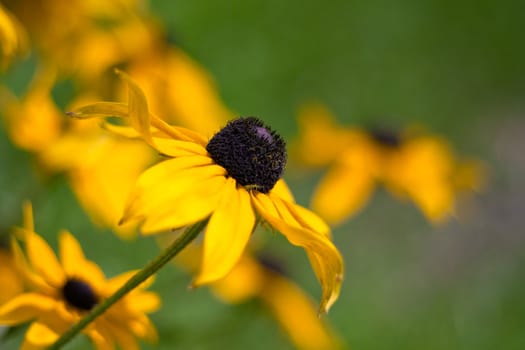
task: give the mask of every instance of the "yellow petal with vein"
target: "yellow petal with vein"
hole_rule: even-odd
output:
[[[127,117],[129,116],[128,105],[124,103],[112,102],[107,102],[99,102],[80,107],[72,111],[65,113],[68,115],[75,118],[85,119],[104,116]]]
[[[190,166],[191,160],[186,157],[181,157],[161,163],[151,168],[140,177],[137,186],[128,202],[124,216],[123,222],[137,218],[138,219],[152,215],[160,216],[162,212],[171,210],[173,206],[177,205],[180,196],[186,196],[213,193],[215,189],[226,181],[224,177],[224,169],[216,165]]]
[[[129,94],[129,99],[128,103],[130,122],[133,127],[138,131],[149,144],[153,145],[150,128],[150,117],[146,97],[144,93],[138,85],[126,74],[118,70],[115,72],[128,84]]]
[[[221,201],[212,215],[209,222],[205,233],[204,240],[203,262],[200,273],[196,278],[193,284],[200,285],[218,280],[226,275],[235,265],[241,257],[246,245],[248,242],[255,223],[255,215],[252,208],[249,193],[242,187],[236,188],[236,183],[234,179],[230,178],[227,183]]]
[[[327,312],[331,305],[335,302],[339,295],[344,272],[342,256],[337,249],[325,234],[311,230],[311,229],[301,226],[288,209],[277,196],[270,196],[259,193],[253,197],[252,196],[254,205],[263,218],[272,226],[284,234],[291,244],[302,247],[306,250],[315,273],[322,286],[323,292],[319,308],[320,312]]]
[[[206,218],[215,210],[221,197],[223,188],[226,182],[225,178],[221,176],[216,176],[207,180],[201,181],[196,188],[191,188],[178,196],[172,198],[154,211],[147,214],[142,228],[143,234],[150,234],[158,232],[182,227],[190,225]]]

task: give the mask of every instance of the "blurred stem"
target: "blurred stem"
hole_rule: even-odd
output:
[[[132,277],[119,289],[115,293],[92,309],[86,316],[73,326],[66,332],[52,345],[47,349],[52,350],[59,349],[71,340],[90,323],[128,293],[139,285],[165,265],[192,241],[200,233],[207,223],[207,220],[203,220],[187,228],[181,236],[180,236],[156,258]]]

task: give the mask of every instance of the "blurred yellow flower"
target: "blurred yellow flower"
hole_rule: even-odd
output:
[[[32,322],[26,333],[22,349],[42,349],[52,344],[62,334],[100,302],[111,295],[127,281],[136,271],[132,271],[107,279],[96,263],[86,259],[77,240],[67,231],[60,232],[59,241],[60,261],[46,242],[29,225],[19,231],[25,246],[25,254],[14,239],[12,245],[17,267],[29,287],[27,291],[19,294],[0,306],[0,324],[15,325]],[[155,311],[160,306],[160,300],[157,294],[144,290],[153,282],[153,277],[125,296],[94,321],[83,331],[98,349],[113,349],[117,346],[123,349],[138,349],[136,337],[149,341],[156,341],[157,335],[155,328],[146,314]]]
[[[326,322],[319,318],[316,310],[309,296],[291,280],[285,276],[279,263],[270,257],[257,258],[246,253],[239,260],[232,270],[223,278],[210,285],[212,291],[218,298],[227,303],[235,304],[242,303],[255,298],[261,301],[271,312],[297,349],[308,350],[335,350],[344,348],[340,340]],[[192,272],[198,269],[200,259],[202,255],[202,247],[193,245],[186,248],[175,260],[176,265]]]
[[[141,1],[129,0],[109,0],[105,1],[97,0],[72,0],[68,1],[60,0],[47,1],[25,0],[9,2],[9,8],[26,30],[37,55],[45,60],[49,64],[60,67],[61,72],[74,72],[88,79],[91,75],[99,73],[110,64],[114,64],[132,55],[148,48],[150,41],[150,35],[138,15]],[[128,32],[134,33],[132,37]]]
[[[176,48],[160,47],[155,50],[146,52],[143,56],[137,57],[129,64],[127,71],[141,87],[146,95],[150,97],[148,101],[150,110],[157,115],[162,115],[165,120],[191,129],[208,136],[212,136],[228,120],[233,119],[233,113],[226,108],[222,102],[210,74],[184,52]]]
[[[280,232],[293,244],[305,249],[323,289],[320,310],[325,313],[338,297],[343,275],[343,263],[341,255],[330,239],[330,228],[313,213],[295,203],[281,176],[286,162],[286,153],[284,141],[255,117],[241,118],[231,122],[208,141],[199,134],[184,128],[169,125],[150,113],[144,93],[127,75],[120,73],[129,86],[129,104],[102,102],[80,108],[69,115],[80,118],[89,118],[97,116],[114,116],[127,118],[135,130],[119,126],[106,126],[129,135],[139,135],[168,159],[148,169],[140,176],[129,200],[122,222],[137,221],[142,222],[142,231],[147,234],[184,227],[209,218],[204,240],[204,251],[201,269],[193,284],[200,285],[221,279],[232,269],[240,258],[256,224],[256,216],[259,216]]]
[[[27,38],[24,30],[17,19],[6,9],[0,3],[0,69],[5,69],[6,67],[15,56],[22,54],[27,50]]]
[[[20,101],[11,96],[5,107],[6,111],[5,115],[10,138],[19,147],[35,153],[39,163],[45,171],[52,173],[61,172],[65,173],[76,196],[94,222],[103,226],[113,228],[122,238],[129,238],[135,234],[134,226],[117,226],[126,200],[138,176],[155,158],[153,151],[140,141],[117,136],[100,128],[97,122],[87,123],[65,118],[52,99],[51,90],[56,80],[56,73],[48,67],[37,73],[26,96]],[[92,100],[93,98],[78,96],[76,101]]]
[[[441,222],[454,213],[454,206],[457,193],[462,190],[478,190],[482,187],[483,167],[479,161],[471,160],[458,160],[445,140],[437,136],[405,133],[399,134],[386,130],[365,130],[357,128],[343,128],[336,124],[329,111],[322,105],[306,106],[299,115],[300,137],[294,148],[298,160],[304,164],[312,166],[331,166],[319,184],[313,195],[311,207],[330,223],[337,224],[358,212],[368,201],[378,183],[382,184],[392,193],[400,198],[407,198],[413,201],[427,218],[434,223]]]

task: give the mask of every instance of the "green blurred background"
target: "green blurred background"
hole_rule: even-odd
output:
[[[312,2],[295,0],[183,1],[151,1],[152,12],[164,23],[172,40],[205,66],[214,77],[226,104],[240,115],[258,115],[290,140],[296,135],[295,115],[299,105],[312,100],[325,102],[343,124],[383,123],[399,127],[415,121],[451,140],[459,153],[478,157],[490,164],[490,183],[485,193],[460,204],[460,218],[438,227],[428,224],[411,204],[399,202],[380,190],[366,210],[334,231],[335,240],[345,257],[347,272],[341,296],[326,319],[353,349],[525,349],[525,183],[525,126],[524,113],[525,71],[525,1],[396,1],[376,0]],[[61,176],[43,181],[36,173],[31,156],[11,146],[2,127],[0,141],[0,227],[3,232],[21,221],[21,204],[24,199],[33,200],[37,230],[55,246],[58,229],[68,228],[80,239],[88,257],[98,262],[109,276],[143,265],[159,251],[151,238],[126,243],[92,225]],[[256,302],[235,306],[220,304],[205,287],[188,293],[190,277],[172,268],[164,268],[153,288],[163,295],[163,308],[152,317],[161,335],[161,344],[145,349],[291,349],[289,342],[266,310]],[[302,250],[291,247],[277,234],[268,244],[284,256],[291,276],[317,300],[321,292]],[[304,173],[291,165],[286,176],[299,202],[305,206],[321,173]],[[5,79],[16,89],[22,89],[34,62],[30,60],[15,66]],[[1,348],[17,348],[24,329],[16,329]],[[89,348],[86,341],[78,338],[69,348]]]

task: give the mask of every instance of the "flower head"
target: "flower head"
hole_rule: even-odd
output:
[[[396,196],[411,199],[431,222],[442,222],[453,213],[456,194],[462,190],[477,190],[481,187],[482,167],[479,161],[470,161],[458,160],[446,141],[437,136],[398,132],[382,128],[373,128],[366,130],[355,128],[342,128],[336,124],[327,110],[321,106],[313,106],[300,115],[300,124],[303,130],[296,147],[300,161],[311,166],[331,166],[315,191],[312,200],[312,208],[330,223],[337,224],[359,211],[369,200],[377,184],[382,184]],[[324,153],[324,158],[311,158],[313,147],[317,153]],[[329,146],[334,139],[338,147]]]
[[[328,226],[313,213],[295,203],[284,181],[280,179],[286,159],[283,141],[278,135],[254,118],[242,118],[231,122],[208,142],[205,137],[186,129],[169,125],[149,112],[144,92],[129,78],[121,72],[122,77],[128,82],[130,91],[129,106],[117,103],[102,102],[81,108],[69,114],[79,118],[110,115],[128,118],[136,133],[153,147],[166,156],[167,160],[151,167],[140,176],[128,202],[122,221],[141,221],[143,234],[151,234],[187,226],[209,218],[204,239],[204,250],[201,269],[193,284],[197,286],[215,281],[225,276],[241,257],[259,216],[287,238],[289,242],[305,249],[323,289],[320,310],[325,312],[338,297],[343,275],[343,264],[341,255],[331,241]],[[132,130],[114,127],[132,135]]]
[[[134,271],[127,272],[108,280],[95,262],[86,259],[78,242],[68,231],[62,231],[59,238],[60,261],[47,243],[31,227],[27,226],[19,230],[25,245],[25,254],[17,243],[13,240],[13,249],[17,266],[28,286],[28,290],[19,294],[0,306],[0,324],[15,325],[27,322],[32,322],[26,334],[23,348],[44,348],[50,345],[63,333],[79,320],[100,302],[111,295],[131,277]],[[157,309],[160,302],[157,294],[143,290],[154,281],[150,279],[122,299],[94,321],[83,331],[98,349],[113,349],[117,344],[120,348],[137,349],[138,345],[135,337],[151,341],[157,339],[156,330],[146,314]]]

